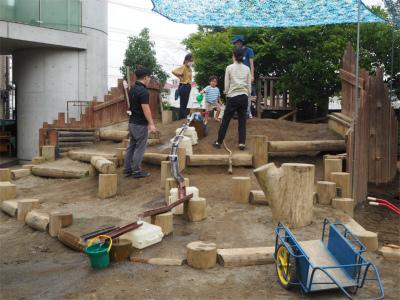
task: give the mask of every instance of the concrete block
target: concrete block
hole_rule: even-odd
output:
[[[42,157],[47,161],[54,161],[55,159],[55,146],[51,145],[44,145],[46,146],[42,146],[41,151],[42,149]]]
[[[112,197],[116,195],[117,191],[117,174],[99,174],[98,189],[98,196],[103,199]]]
[[[17,198],[16,197],[16,185],[11,183],[7,181],[3,182],[0,182],[0,201],[8,200]]]
[[[7,181],[11,181],[11,170],[9,169],[0,169],[0,181],[2,182]]]

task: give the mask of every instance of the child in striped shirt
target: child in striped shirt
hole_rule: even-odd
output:
[[[219,117],[223,109],[223,105],[221,101],[220,100],[220,91],[218,87],[217,88],[218,80],[216,76],[211,76],[209,79],[209,85],[200,92],[204,94],[205,102],[205,107],[206,111],[205,118],[205,122],[203,122],[207,125],[208,121],[209,112],[214,110],[214,109],[218,110],[214,118],[217,121],[222,121]]]

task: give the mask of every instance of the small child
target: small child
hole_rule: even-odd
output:
[[[205,118],[205,122],[203,123],[207,124],[208,120],[209,112],[214,110],[215,108],[217,111],[217,113],[214,119],[219,122],[222,120],[219,117],[223,109],[223,105],[221,101],[220,100],[220,91],[218,87],[217,88],[218,80],[216,76],[211,76],[209,79],[209,85],[200,92],[203,93],[205,97],[205,107],[206,111]]]

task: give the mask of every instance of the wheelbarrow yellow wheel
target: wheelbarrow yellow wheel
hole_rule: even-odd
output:
[[[293,287],[297,280],[296,271],[296,262],[294,257],[290,253],[286,247],[282,243],[278,248],[276,255],[276,269],[278,277],[280,283],[285,289],[289,289]]]

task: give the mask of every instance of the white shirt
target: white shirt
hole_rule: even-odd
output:
[[[225,93],[227,97],[233,97],[244,94],[249,96],[251,93],[251,79],[250,68],[242,63],[235,62],[235,63],[230,65],[226,68],[225,77]]]

